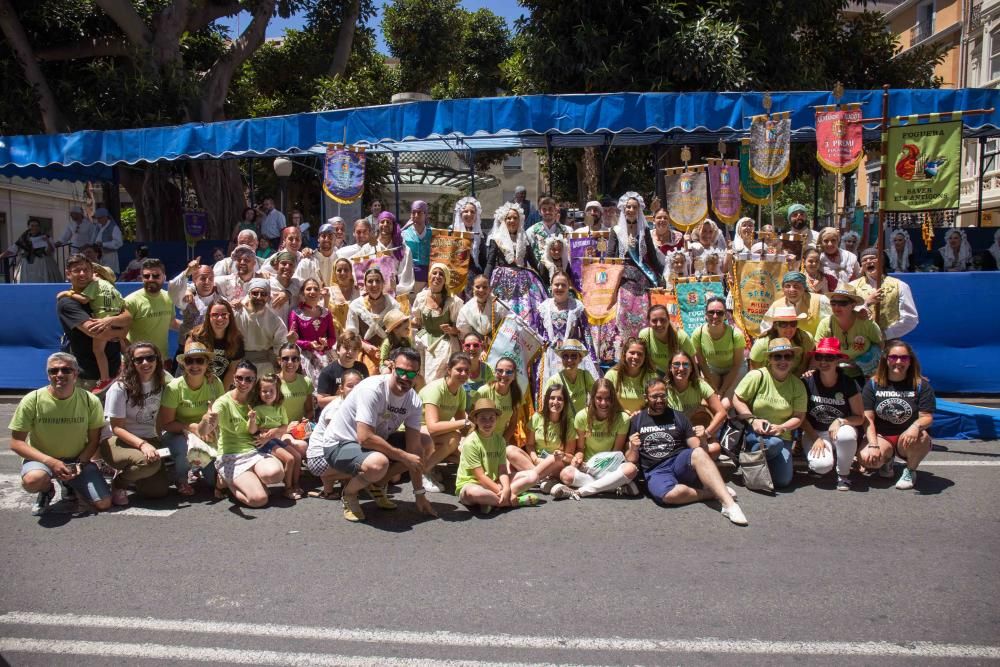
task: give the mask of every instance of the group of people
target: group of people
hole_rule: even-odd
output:
[[[14,257],[16,262],[12,276],[13,283],[30,283],[61,282],[64,278],[56,260],[56,248],[63,246],[68,247],[71,253],[89,252],[94,262],[105,261],[113,275],[118,273],[118,250],[124,244],[121,229],[105,207],[95,209],[93,219],[86,217],[82,206],[72,206],[69,212],[70,222],[60,237],[56,239],[44,230],[37,219],[30,219],[26,229],[9,248],[0,253],[0,258]]]
[[[929,450],[934,394],[904,336],[918,323],[916,307],[905,282],[880,274],[877,252],[845,250],[837,229],[810,230],[803,206],[790,211],[791,225],[809,239],[801,257],[791,256],[780,296],[766,312],[756,341],[734,325],[731,301],[719,296],[706,301],[705,324],[689,334],[672,324],[666,306],[649,306],[642,329],[623,340],[609,369],[587,343],[587,316],[573,292],[564,226],[554,199],[538,201],[538,223],[525,227],[525,210],[517,201],[499,207],[491,233],[483,236],[480,203],[469,196],[456,203],[454,228],[474,234],[465,292],[450,292],[451,265],[431,262],[427,203],[416,201],[402,226],[388,210],[354,222],[353,244],[347,244],[341,219],[320,226],[315,250],[304,248],[301,228],[289,224],[278,231],[278,252],[259,258],[257,231],[237,230],[234,250],[211,266],[196,259],[171,279],[159,259],[140,261],[141,289],[123,297],[83,253],[70,256],[65,272],[71,288],[58,295],[57,310],[72,353],[54,353],[47,362],[49,385],[25,395],[11,421],[12,449],[24,458],[22,486],[36,495],[35,512],[44,513],[59,481],[97,511],[128,504],[130,487],[142,496],[191,495],[199,481],[251,508],[268,504],[268,485],[281,485],[285,498],[339,499],[347,521],[365,520],[362,496],[391,511],[390,483],[409,477],[420,512],[436,513],[426,495],[446,490],[445,463],[458,465],[453,489],[461,503],[479,510],[536,505],[539,494],[578,499],[609,492],[638,496],[641,484],[654,501],[670,506],[714,499],[732,523],[747,524],[733,487],[725,483],[719,463],[737,464],[737,452],[721,444],[725,430],[742,429],[747,451],[763,450],[776,488],[791,485],[796,447],[816,477],[835,472],[837,490],[851,489],[853,470],[893,477],[896,456],[906,461],[895,487],[913,489],[919,463]],[[769,253],[767,234],[758,241],[744,218],[730,244],[721,228],[708,220],[688,236],[673,228],[665,209],[656,209],[648,225],[641,196],[628,192],[618,201],[618,221],[609,231],[606,253],[625,263],[621,290],[649,291],[691,271],[723,271],[737,256]],[[508,307],[494,296],[495,274],[501,268],[531,271],[548,290],[538,312],[539,333],[556,363],[530,369],[512,352],[486,363],[488,350]],[[378,253],[391,259],[356,276],[354,258]],[[600,202],[590,202],[584,221],[595,232],[607,217]],[[97,459],[117,471],[108,486],[94,464]],[[307,495],[300,479],[306,472],[320,481]],[[178,330],[178,348],[168,350],[168,333]]]

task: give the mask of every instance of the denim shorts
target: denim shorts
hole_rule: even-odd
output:
[[[322,456],[329,467],[339,472],[355,476],[359,474],[364,460],[370,455],[375,453],[371,450],[364,450],[357,441],[339,441],[330,446],[324,447]],[[385,440],[392,446],[398,449],[405,449],[405,434],[401,432],[394,432]]]
[[[695,470],[691,464],[691,459],[694,449],[686,448],[673,457],[661,463],[654,468],[645,472],[648,493],[658,502],[663,502],[664,496],[680,483],[687,485],[694,485],[698,483],[699,479]]]
[[[69,487],[80,497],[93,503],[111,496],[111,491],[96,465],[91,463],[81,465],[79,475],[68,481],[57,480]],[[36,461],[25,461],[22,466],[20,474],[22,478],[29,472],[39,470],[56,479],[54,473],[46,464]]]

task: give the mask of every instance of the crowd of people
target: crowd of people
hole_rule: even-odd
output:
[[[391,485],[410,480],[419,512],[436,514],[426,495],[448,491],[447,464],[457,465],[453,488],[459,502],[481,512],[539,504],[539,494],[578,500],[603,493],[646,494],[663,506],[717,500],[726,519],[744,526],[748,521],[723,473],[737,466],[739,456],[723,433],[743,432],[746,451],[763,451],[776,489],[793,484],[796,451],[814,477],[835,476],[837,490],[849,491],[858,474],[895,477],[894,460],[904,460],[895,488],[913,489],[920,462],[929,451],[935,394],[905,336],[918,324],[917,309],[906,283],[880,272],[879,254],[833,228],[812,231],[802,205],[789,208],[789,222],[804,246],[797,252],[744,217],[728,240],[726,228],[708,220],[684,234],[654,199],[649,224],[643,198],[632,191],[614,202],[588,202],[581,225],[608,233],[604,254],[624,264],[621,289],[640,294],[690,276],[725,276],[736,259],[776,255],[788,265],[780,294],[765,314],[756,340],[736,325],[731,295],[707,299],[704,324],[690,334],[671,322],[667,306],[650,306],[636,335],[625,337],[609,361],[595,355],[585,309],[575,293],[565,224],[555,200],[544,196],[533,211],[522,195],[497,209],[490,233],[483,232],[481,203],[468,196],[455,205],[453,228],[474,235],[467,267],[431,262],[428,205],[417,200],[404,224],[375,202],[370,216],[355,221],[351,243],[338,217],[318,228],[315,249],[305,246],[300,223],[286,224],[271,204],[261,227],[250,216],[234,231],[232,252],[208,265],[196,258],[172,279],[159,259],[144,257],[136,264],[142,288],[123,297],[103,267],[82,252],[69,257],[56,307],[69,347],[47,359],[48,385],[24,396],[10,423],[12,449],[23,458],[23,489],[36,495],[34,513],[46,512],[57,482],[95,511],[128,504],[130,490],[144,497],[191,496],[199,483],[248,507],[264,507],[274,485],[293,503],[307,497],[340,500],[345,520],[365,521],[364,497],[381,510],[395,509]],[[487,364],[489,348],[509,307],[494,296],[495,274],[502,268],[531,272],[547,290],[535,320],[554,364],[523,369],[519,354],[505,354]],[[356,277],[353,259],[377,253],[393,256],[395,270],[387,274],[375,264]],[[455,294],[448,287],[454,269],[468,269],[467,288]],[[262,238],[275,242],[276,253],[260,256]],[[178,330],[178,348],[168,349],[170,329]],[[318,480],[307,493],[302,475]]]

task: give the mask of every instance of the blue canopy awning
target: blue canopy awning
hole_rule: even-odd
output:
[[[762,113],[763,93],[695,93],[634,93],[522,96],[416,102],[263,118],[114,131],[82,131],[69,134],[0,137],[0,169],[25,167],[118,165],[167,160],[240,158],[323,153],[326,143],[343,141],[368,147],[371,152],[454,151],[558,147],[651,145],[657,143],[712,143],[735,140],[748,134],[751,116]],[[992,107],[994,112],[965,118],[966,136],[1000,135],[1000,91],[992,89],[928,90],[890,90],[890,112],[893,116]],[[830,92],[771,92],[772,112],[791,111],[793,142],[814,141],[814,107],[835,103]],[[852,90],[844,93],[840,103],[860,102],[866,118],[881,117],[882,90]],[[878,139],[877,123],[867,124],[867,138]]]

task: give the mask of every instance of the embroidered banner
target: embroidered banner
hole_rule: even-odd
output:
[[[685,332],[690,336],[705,322],[705,309],[706,301],[710,298],[724,295],[721,280],[712,280],[704,282],[694,281],[681,282],[677,284],[675,288],[677,304],[679,308],[682,325]]]
[[[781,112],[777,114],[753,116],[750,132],[750,170],[752,178],[763,185],[772,185],[780,182],[788,175],[790,167],[790,141],[791,125],[789,112]]]
[[[582,265],[581,291],[582,299],[588,319],[591,324],[602,324],[614,318],[615,314],[614,307],[616,303],[622,274],[624,270],[624,264],[595,261],[585,261]]]
[[[862,114],[860,104],[849,104],[843,109],[832,107],[819,107],[816,111],[816,128],[817,160],[826,170],[839,174],[850,172],[857,168],[863,158],[863,129],[861,124]]]
[[[437,229],[433,229],[429,259],[430,264],[437,262],[445,264],[450,270],[450,278],[447,287],[451,295],[460,295],[466,288],[469,270],[473,234],[469,232]]]
[[[901,119],[893,118],[888,133],[888,156],[891,161],[887,182],[887,195],[883,204],[886,211],[899,212],[918,212],[945,209],[957,209],[959,205],[962,123],[958,120],[947,122],[915,123],[903,126],[899,125]],[[950,114],[954,119],[959,114]]]
[[[781,279],[787,269],[785,261],[769,261],[738,259],[734,265],[734,288],[732,292],[734,300],[733,314],[739,328],[749,337],[755,338],[761,335],[760,327],[763,316],[781,291]]]
[[[739,160],[725,160],[709,158],[707,168],[712,210],[719,220],[729,225],[733,225],[739,219],[741,210]]]
[[[497,267],[490,278],[492,291],[495,297],[501,301],[515,313],[521,316],[537,331],[541,331],[543,326],[538,307],[549,297],[537,275],[531,270],[512,267]]]
[[[373,266],[379,269],[385,281],[384,291],[391,296],[395,296],[399,262],[391,252],[384,252],[371,255],[357,256],[350,259],[353,265],[355,279],[359,289],[364,291],[364,273]]]
[[[681,167],[664,169],[666,193],[666,207],[673,224],[683,231],[687,231],[700,222],[708,215],[708,201],[707,180],[705,172],[706,165],[698,165],[685,168]]]
[[[594,258],[606,256],[610,231],[593,232],[589,230],[571,232],[568,236],[570,267],[573,274],[574,286],[578,292],[582,290],[582,278],[584,258]]]
[[[486,364],[492,369],[501,358],[508,358],[513,360],[517,367],[517,376],[522,392],[528,393],[529,387],[528,370],[532,362],[542,348],[543,342],[532,328],[530,324],[514,314],[509,313],[501,323],[497,330],[487,356]]]
[[[341,144],[327,144],[323,176],[323,189],[330,198],[339,203],[344,204],[352,203],[362,196],[364,189],[365,168],[366,160],[364,147],[346,147]]]
[[[771,187],[763,185],[754,180],[750,172],[749,154],[750,150],[750,138],[745,138],[740,141],[740,191],[742,198],[752,204],[761,205],[767,204],[770,200]],[[777,195],[780,190],[781,185],[774,186],[774,194]]]

